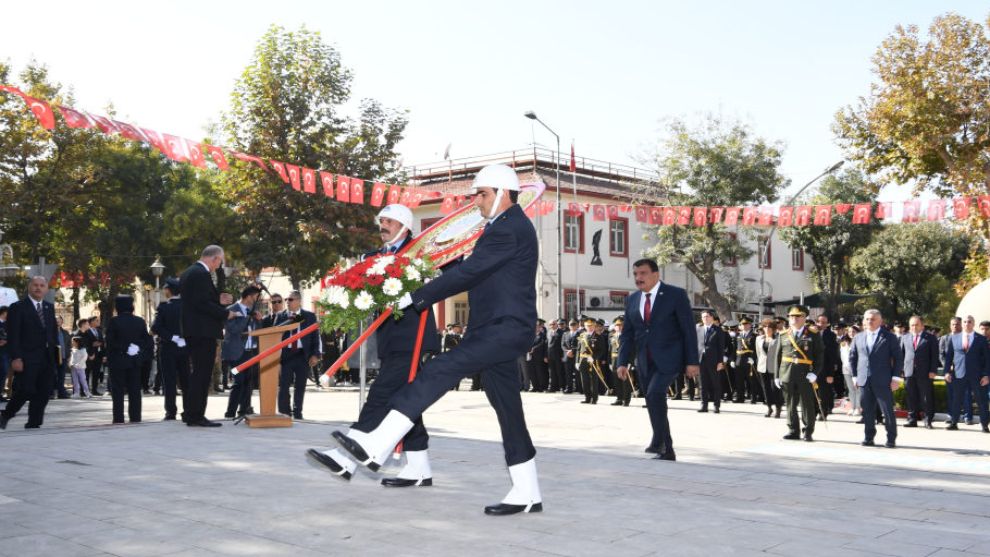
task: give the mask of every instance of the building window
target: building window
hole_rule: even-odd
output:
[[[580,316],[577,300],[576,290],[572,289],[565,289],[564,294],[564,310],[565,314],[563,318],[568,320],[573,319],[578,319]],[[585,291],[581,290],[580,294],[581,298],[581,305],[580,309],[584,310],[587,306],[585,302]]]
[[[613,308],[624,308],[629,294],[627,291],[610,291],[610,306]]]
[[[723,260],[721,264],[725,267],[737,267],[737,259],[734,255]],[[736,243],[737,241],[737,234],[733,232],[726,233],[729,241]]]
[[[793,248],[792,251],[792,270],[799,271],[804,271],[804,254],[802,248]]]
[[[467,324],[469,316],[469,307],[467,301],[454,301],[453,322],[464,326]]]
[[[771,244],[771,249],[766,249],[769,238],[762,235],[758,237],[757,244],[757,248],[758,268],[769,269],[772,267],[772,241]]]
[[[609,222],[610,256],[628,257],[628,219],[617,217],[613,217]]]
[[[576,215],[565,215],[564,226],[564,251],[572,253],[584,253],[584,213]]]

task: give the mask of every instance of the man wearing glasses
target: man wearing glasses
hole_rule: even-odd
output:
[[[282,349],[278,396],[278,411],[283,414],[290,415],[290,401],[289,386],[293,386],[291,414],[294,419],[303,420],[302,409],[306,385],[310,374],[310,369],[320,361],[320,338],[318,334],[310,334]],[[299,324],[297,329],[283,333],[283,340],[316,322],[315,313],[302,309],[301,293],[293,290],[285,299],[288,307],[285,318]]]

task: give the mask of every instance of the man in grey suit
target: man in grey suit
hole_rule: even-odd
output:
[[[903,354],[899,340],[893,333],[881,327],[882,316],[878,309],[869,309],[864,314],[863,320],[864,330],[856,336],[850,349],[849,361],[855,383],[860,388],[864,419],[865,433],[864,446],[875,446],[874,439],[876,432],[876,414],[878,405],[882,406],[887,433],[886,448],[896,447],[897,426],[894,416],[892,391],[902,382]]]
[[[243,289],[239,302],[229,306],[227,310],[237,316],[226,322],[220,358],[232,369],[258,353],[258,339],[248,335],[255,329],[260,328],[261,317],[255,307],[262,290],[256,286],[252,285]],[[251,401],[253,375],[257,374],[258,366],[253,366],[247,370],[243,370],[233,378],[234,385],[230,392],[225,417],[233,419],[238,411],[242,416],[252,414]]]
[[[909,415],[905,427],[917,427],[917,423],[923,411],[925,419],[925,427],[931,430],[934,411],[934,393],[932,384],[939,367],[938,340],[930,333],[924,330],[924,322],[920,316],[915,315],[909,319],[909,332],[900,337],[901,347],[904,357],[904,373],[906,384]]]

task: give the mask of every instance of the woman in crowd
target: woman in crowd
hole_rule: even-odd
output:
[[[773,370],[769,365],[768,358],[772,344],[776,341],[776,321],[770,317],[761,321],[761,333],[756,337],[757,369],[761,379],[767,407],[765,417],[769,418],[772,414],[776,418],[780,418],[783,404],[783,395],[781,390],[775,385]]]
[[[853,325],[847,329],[846,333],[840,337],[839,341],[843,375],[847,392],[847,400],[850,404],[846,415],[860,415],[862,411],[860,404],[860,394],[858,389],[852,376],[852,369],[849,362],[849,355],[854,336],[861,330],[859,326]]]

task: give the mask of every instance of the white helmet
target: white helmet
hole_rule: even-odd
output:
[[[472,189],[487,188],[499,189],[511,191],[519,191],[520,187],[518,177],[515,171],[507,165],[501,164],[494,164],[483,167],[476,176],[472,184]]]
[[[413,225],[413,215],[410,209],[404,205],[398,204],[390,204],[382,208],[376,217],[375,222],[380,225],[382,218],[388,218],[401,223],[406,230],[411,230]]]

